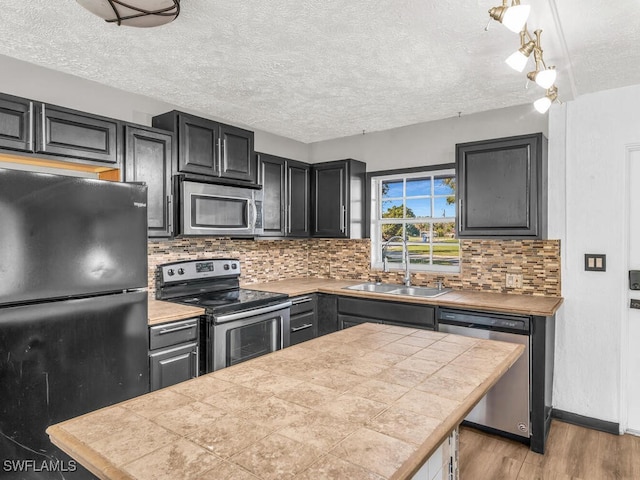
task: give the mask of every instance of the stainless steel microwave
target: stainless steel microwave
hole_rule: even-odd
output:
[[[262,213],[263,199],[263,190],[245,187],[216,184],[192,180],[179,175],[175,179],[176,198],[178,199],[178,217],[179,235],[185,235],[245,237],[256,236],[263,234],[263,217]]]

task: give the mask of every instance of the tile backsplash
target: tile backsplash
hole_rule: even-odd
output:
[[[370,240],[308,239],[274,240],[250,240],[209,237],[187,237],[173,240],[150,240],[148,250],[149,286],[151,298],[155,295],[155,277],[156,265],[179,260],[229,257],[240,259],[242,271],[241,282],[247,284],[289,278],[310,276],[314,277],[371,281],[378,277],[387,282],[401,283],[405,271],[386,273],[370,269]],[[412,282],[416,285],[432,286],[441,279],[446,287],[490,292],[561,296],[560,240],[461,240],[461,273],[412,273]],[[507,273],[523,274],[523,288],[506,288],[505,277]]]

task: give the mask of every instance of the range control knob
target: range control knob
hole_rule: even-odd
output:
[[[167,273],[169,276],[173,276],[175,273],[173,269],[169,269],[168,271],[167,269]]]
[[[236,269],[238,268],[238,265],[234,263],[234,264],[231,265],[231,268],[235,270]]]
[[[179,275],[183,275],[185,272],[183,268],[179,268],[177,272],[178,272]]]
[[[224,270],[229,270],[230,268],[229,264],[224,264]]]

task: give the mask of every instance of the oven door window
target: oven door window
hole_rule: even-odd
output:
[[[191,197],[191,226],[197,228],[236,229],[245,229],[249,228],[249,201],[245,199],[192,194]]]
[[[230,329],[226,333],[226,366],[231,366],[280,349],[281,347],[281,322],[279,316],[275,318]]]

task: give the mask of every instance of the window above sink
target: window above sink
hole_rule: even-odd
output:
[[[410,172],[388,171],[371,174],[371,265],[373,269],[383,269],[383,244],[392,237],[397,236],[405,239],[410,261],[410,271],[415,272],[460,272],[460,241],[455,237],[456,225],[456,180],[454,167],[443,169],[441,165],[438,169],[411,170]],[[385,249],[388,267],[399,270],[405,269],[405,246],[399,238],[398,242],[391,242]]]

